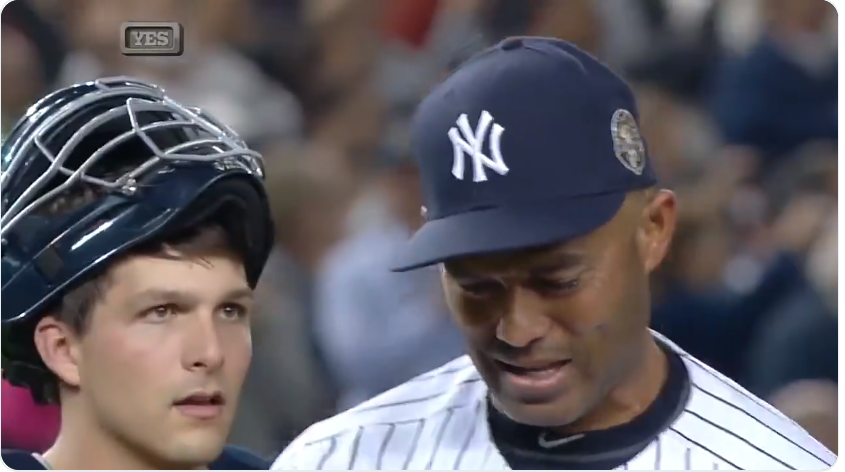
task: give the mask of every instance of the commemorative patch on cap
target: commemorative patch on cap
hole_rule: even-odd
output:
[[[642,174],[644,170],[646,161],[645,146],[635,119],[630,111],[623,109],[618,109],[613,115],[611,122],[611,131],[615,154],[618,160],[628,169],[638,175]]]

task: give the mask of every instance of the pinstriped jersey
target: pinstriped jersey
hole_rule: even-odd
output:
[[[433,371],[413,379],[369,401],[310,427],[279,456],[272,468],[278,470],[507,470],[510,466],[491,440],[486,406],[488,390],[469,358],[463,356]],[[643,450],[619,469],[628,470],[824,470],[834,463],[836,456],[783,414],[661,337],[655,335],[682,358],[690,377],[690,392],[682,413]]]

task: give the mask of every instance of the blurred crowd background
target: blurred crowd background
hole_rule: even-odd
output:
[[[567,39],[602,59],[629,81],[639,96],[642,127],[662,184],[679,194],[683,211],[672,253],[653,280],[654,328],[798,421],[831,449],[837,450],[837,36],[835,8],[823,0],[14,0],[2,12],[2,127],[5,132],[36,98],[54,88],[107,75],[132,75],[159,83],[175,98],[204,108],[230,125],[265,155],[278,242],[259,289],[262,312],[254,329],[255,358],[231,441],[271,456],[308,425],[377,394],[462,353],[462,341],[441,301],[436,271],[395,274],[387,270],[392,252],[420,223],[419,182],[406,144],[407,124],[416,103],[434,83],[475,52],[509,35],[542,35]],[[56,410],[27,408],[27,395],[3,385],[2,445],[39,449],[50,443],[57,424]],[[124,57],[119,44],[119,25],[126,20],[170,20],[184,24],[185,52],[181,57]]]

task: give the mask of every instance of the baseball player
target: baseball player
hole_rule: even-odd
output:
[[[649,275],[663,259],[671,240],[678,212],[675,195],[659,188],[638,125],[636,103],[627,85],[597,60],[564,41],[526,37],[508,39],[472,58],[423,99],[413,123],[412,146],[420,165],[427,223],[412,237],[395,270],[405,271],[439,264],[446,300],[467,341],[469,354],[308,429],[278,457],[274,469],[604,470],[827,469],[837,457],[777,411],[649,329]]]
[[[273,231],[261,178],[262,160],[230,130],[203,113],[169,99],[155,86],[124,77],[81,84],[53,93],[33,106],[3,144],[0,192],[2,199],[2,376],[12,384],[28,388],[37,401],[61,404],[61,425],[57,440],[43,456],[20,451],[2,451],[4,464],[15,469],[266,469],[270,464],[242,450],[224,446],[251,357],[250,319],[252,292],[270,252]]]

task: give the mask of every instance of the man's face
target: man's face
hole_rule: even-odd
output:
[[[590,234],[553,247],[459,259],[445,265],[443,281],[447,302],[468,339],[469,353],[492,393],[497,406],[519,423],[550,427],[570,425],[592,412],[626,379],[626,375],[643,355],[650,311],[648,275],[663,257],[674,226],[674,197],[667,192],[640,206],[629,200],[612,221]]]
[[[252,296],[241,261],[224,255],[213,255],[200,260],[138,256],[116,265],[110,273],[111,282],[94,308],[88,329],[79,342],[79,394],[82,404],[108,434],[122,439],[145,456],[159,459],[165,464],[190,466],[207,463],[216,458],[225,442],[235,413],[241,388],[251,359],[251,337],[249,324]]]

